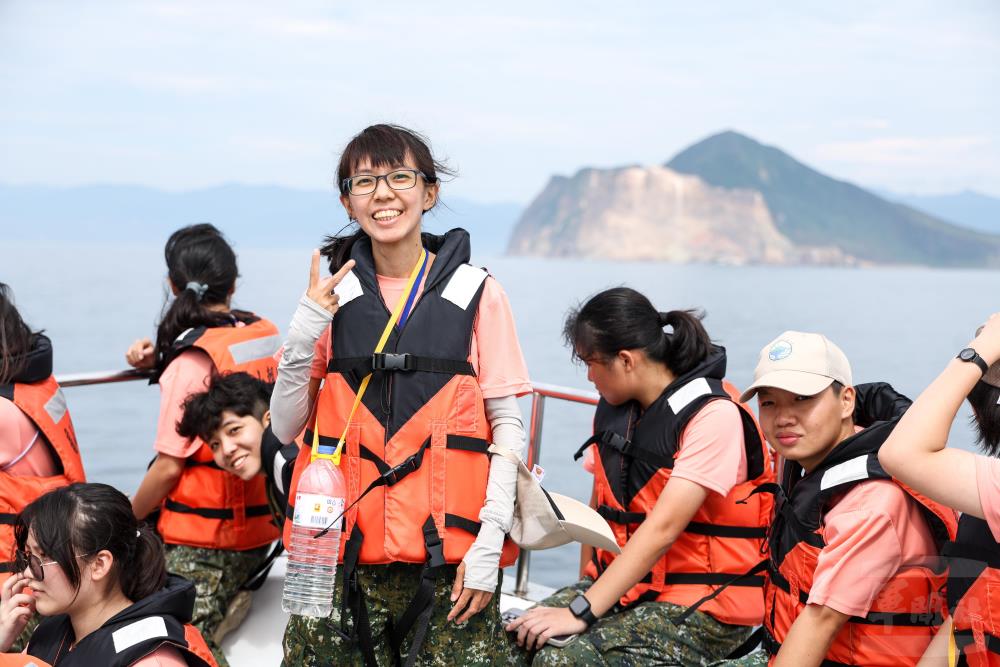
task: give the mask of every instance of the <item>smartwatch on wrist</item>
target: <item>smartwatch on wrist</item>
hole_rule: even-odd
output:
[[[590,602],[583,594],[579,594],[569,605],[569,609],[575,617],[585,622],[588,628],[598,619],[592,612]]]
[[[974,348],[969,347],[961,350],[956,358],[962,361],[975,363],[980,369],[984,376],[989,370],[989,365],[979,354]]]

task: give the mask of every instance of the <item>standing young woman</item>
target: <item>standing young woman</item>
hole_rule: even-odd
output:
[[[975,337],[921,394],[902,418],[879,452],[879,460],[887,472],[921,493],[962,513],[955,542],[945,547],[944,553],[950,565],[947,593],[950,615],[929,648],[921,665],[949,665],[949,635],[954,637],[953,653],[957,650],[968,665],[1000,665],[1000,317],[999,313],[991,316]],[[952,424],[962,403],[967,398],[972,408],[983,456],[946,446]]]
[[[726,361],[725,349],[712,344],[699,319],[688,311],[657,312],[645,296],[629,288],[614,288],[598,294],[566,319],[565,336],[575,355],[587,364],[588,378],[602,395],[594,419],[594,435],[579,451],[595,475],[593,501],[599,513],[611,524],[623,552],[619,555],[585,548],[580,581],[556,594],[508,625],[522,647],[538,649],[533,664],[699,664],[722,659],[746,640],[763,616],[762,578],[755,576],[740,577],[758,563],[772,504],[760,493],[748,498],[757,486],[773,480],[771,459],[751,412],[738,402],[739,392],[724,380]],[[716,586],[735,579],[734,583],[682,621],[687,606],[712,593]],[[580,633],[580,638],[563,648],[544,646],[550,637]]]
[[[73,426],[62,392],[52,375],[53,353],[50,340],[40,332],[33,332],[24,322],[14,304],[10,288],[0,282],[0,562],[0,583],[13,571],[13,563],[8,560],[14,545],[13,524],[17,514],[29,503],[47,491],[75,482],[84,481],[84,472]]]
[[[198,591],[194,623],[203,633],[220,665],[227,665],[216,631],[234,597],[267,556],[269,544],[280,536],[279,529],[273,523],[263,479],[246,482],[214,466],[211,451],[200,438],[183,438],[175,429],[183,414],[183,403],[190,394],[204,391],[212,374],[243,371],[268,380],[274,379],[276,364],[273,357],[281,340],[275,325],[249,312],[229,308],[238,274],[235,252],[213,225],[201,224],[179,229],[168,240],[165,251],[169,285],[174,297],[159,323],[155,347],[149,339],[136,341],[125,355],[128,363],[140,368],[152,368],[162,393],[155,446],[156,456],[131,503],[139,520],[159,509],[157,528],[167,546],[167,570],[194,580]]]
[[[504,540],[512,521],[516,468],[503,457],[488,458],[487,445],[493,441],[519,453],[523,446],[523,425],[515,397],[531,390],[506,294],[484,270],[470,266],[469,235],[459,228],[437,237],[421,232],[422,216],[437,204],[440,167],[423,139],[412,131],[393,125],[374,125],[354,137],[342,153],[338,173],[341,201],[350,219],[360,227],[353,234],[329,238],[324,250],[333,277],[319,279],[319,252],[314,253],[309,289],[298,306],[286,341],[271,404],[273,433],[287,443],[308,423],[307,444],[316,429],[323,444],[334,444],[346,433],[342,467],[348,484],[348,505],[373,483],[377,486],[346,513],[340,553],[345,586],[338,581],[333,615],[323,620],[292,615],[285,633],[285,665],[368,664],[435,664],[443,659],[455,664],[505,664],[513,658],[499,618],[499,567],[513,563],[516,549]],[[294,500],[299,475],[309,462],[309,447],[301,449],[288,497]],[[401,316],[380,353],[377,344],[398,305]],[[372,377],[349,427],[346,422],[364,377]]]
[[[32,634],[26,653],[57,667],[88,667],[95,665],[114,667],[207,667],[216,665],[199,632],[189,624],[195,594],[190,582],[166,575],[162,543],[152,530],[136,521],[127,497],[109,485],[76,483],[45,494],[26,507],[15,523],[17,570],[3,585],[0,597],[0,652],[6,651],[36,610],[44,618]]]

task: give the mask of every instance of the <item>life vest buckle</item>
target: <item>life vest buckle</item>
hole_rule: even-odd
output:
[[[372,358],[372,369],[378,371],[411,371],[415,370],[415,366],[412,357],[409,353],[398,354],[392,353],[373,353]]]
[[[410,456],[401,463],[385,472],[382,476],[385,480],[386,486],[393,486],[411,473],[417,470],[420,465],[422,457],[415,454]]]

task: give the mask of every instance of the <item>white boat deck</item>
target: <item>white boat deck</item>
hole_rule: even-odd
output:
[[[222,647],[230,663],[235,667],[242,667],[246,665],[279,665],[282,658],[282,639],[288,616],[281,610],[281,598],[287,557],[283,553],[276,561],[262,587],[254,593],[250,612],[242,624],[224,639]],[[513,577],[506,577],[500,604],[501,613],[510,608],[528,608],[554,591],[550,588],[536,584],[529,584],[527,597],[522,598],[509,593],[514,587]]]

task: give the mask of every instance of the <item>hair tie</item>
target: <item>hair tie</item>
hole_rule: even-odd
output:
[[[663,312],[658,312],[657,315],[658,319],[658,323],[661,328],[667,326],[669,323],[669,313]]]
[[[208,285],[194,281],[186,283],[185,290],[193,291],[199,303],[203,298],[208,289]]]

